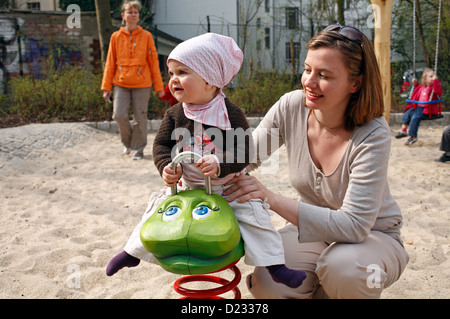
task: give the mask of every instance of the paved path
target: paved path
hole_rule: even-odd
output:
[[[33,124],[17,127],[0,129],[0,169],[6,166],[17,164],[23,160],[41,157],[48,150],[54,150],[58,151],[63,149],[72,147],[77,144],[84,141],[101,132],[107,132],[117,134],[118,132],[117,124],[112,121],[108,122],[63,123],[41,124]],[[149,120],[148,127],[149,132],[156,132],[160,125],[161,120]],[[259,118],[249,120],[250,124],[254,127],[259,123]]]
[[[71,147],[97,134],[101,131],[113,133],[118,133],[118,129],[115,121],[109,122],[64,123],[44,124],[33,124],[11,128],[0,129],[0,168],[4,168],[6,164],[14,164],[15,161],[40,157],[45,153],[47,149],[54,150],[59,150]],[[446,125],[450,124],[450,113],[445,111],[443,119],[431,121],[423,121],[424,125]],[[155,132],[159,127],[161,120],[149,120],[148,126],[149,132]],[[390,120],[390,124],[399,124],[401,119],[401,113],[391,114]],[[251,127],[256,127],[262,118],[247,118]]]
[[[26,159],[30,159],[39,157],[48,150],[59,150],[72,147],[78,143],[83,141],[91,137],[99,131],[82,123],[56,123],[54,124],[36,124],[4,129],[0,129],[0,168],[4,167],[6,163],[10,163]]]

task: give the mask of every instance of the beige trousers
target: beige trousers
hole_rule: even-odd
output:
[[[256,267],[253,273],[247,277],[247,285],[254,298],[296,298],[300,299],[315,298],[333,298],[337,299],[352,298],[380,298],[381,292],[399,279],[409,260],[408,254],[404,248],[398,241],[386,234],[374,230],[362,243],[355,244],[343,243],[334,243],[330,245],[324,242],[298,243],[298,228],[290,224],[280,230],[285,250],[286,265],[291,268],[304,270],[308,275],[302,285],[295,289],[274,282],[265,268]]]
[[[132,89],[115,86],[114,89],[114,108],[113,119],[117,122],[122,142],[124,146],[133,150],[140,151],[144,149],[147,144],[147,128],[148,124],[147,119],[148,102],[150,97],[151,88],[138,88]],[[132,125],[130,122],[129,117],[130,107],[132,111],[134,120]]]

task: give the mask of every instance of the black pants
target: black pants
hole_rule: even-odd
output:
[[[446,152],[450,152],[450,126],[447,126],[442,135],[441,143],[440,146],[440,150]]]

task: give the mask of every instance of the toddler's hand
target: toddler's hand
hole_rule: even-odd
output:
[[[179,180],[182,174],[182,169],[180,164],[177,165],[176,174],[174,171],[171,164],[168,164],[163,170],[162,178],[165,185],[165,186],[170,187],[175,186]]]
[[[211,176],[219,173],[219,165],[218,161],[214,155],[205,155],[207,156],[203,156],[196,164],[196,167],[200,167],[200,168],[202,172],[205,176]]]

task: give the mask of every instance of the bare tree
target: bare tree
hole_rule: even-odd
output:
[[[241,23],[241,30],[240,35],[242,36],[242,40],[240,44],[242,50],[245,54],[245,50],[248,39],[248,26],[256,16],[261,6],[264,2],[264,0],[244,0],[242,1],[238,1],[239,19],[242,23]]]
[[[430,55],[425,44],[425,40],[423,26],[421,9],[420,4],[418,0],[415,0],[416,7],[415,18],[416,20],[418,33],[420,38],[420,42],[422,45],[423,52],[426,60],[426,63],[428,66],[431,65],[431,60]]]
[[[337,11],[338,21],[340,25],[345,25],[345,21],[344,12],[345,8],[344,4],[344,0],[336,0],[337,7]]]
[[[113,32],[113,27],[112,23],[111,14],[110,4],[109,0],[95,0],[95,5],[97,18],[97,22],[99,38],[101,54],[102,66],[104,67],[106,60],[108,49],[110,37]]]

